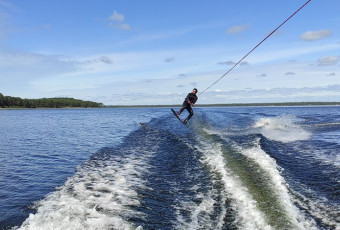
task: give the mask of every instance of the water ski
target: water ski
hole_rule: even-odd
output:
[[[184,125],[187,126],[181,119],[177,114],[175,110],[174,112],[174,109],[171,108],[171,110],[179,121]]]

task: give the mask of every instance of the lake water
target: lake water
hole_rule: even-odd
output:
[[[0,110],[0,229],[187,229],[340,229],[340,107],[252,107],[194,108],[195,115],[189,122],[188,128],[179,123],[168,108],[94,109],[46,109],[24,110]]]

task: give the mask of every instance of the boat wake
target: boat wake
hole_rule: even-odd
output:
[[[325,171],[323,166],[307,169],[314,170],[305,175],[302,156],[302,151],[294,149],[312,138],[312,132],[297,124],[296,117],[281,116],[260,118],[247,128],[238,130],[216,127],[200,116],[194,118],[189,129],[166,116],[139,125],[139,129],[127,135],[121,144],[114,147],[101,149],[82,165],[78,167],[74,176],[68,179],[64,185],[35,204],[36,213],[30,215],[19,229],[151,229],[335,229],[339,228],[339,209],[330,202],[322,202],[317,198],[321,193],[325,199],[330,195],[316,190],[313,197],[306,191],[315,189],[302,183],[303,176],[313,177],[317,173]],[[339,182],[329,182],[329,186],[337,187]],[[315,164],[315,158],[310,158],[310,164]]]

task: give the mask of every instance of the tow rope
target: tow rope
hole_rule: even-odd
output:
[[[297,10],[291,15],[283,22],[277,27],[269,34],[260,42],[244,56],[231,68],[224,74],[218,79],[208,87],[199,94],[200,95],[207,91],[209,89],[213,86],[219,81],[223,78],[230,72],[240,63],[250,54],[259,46],[274,33],[283,25],[297,13],[311,1],[312,0],[309,0],[304,4]]]

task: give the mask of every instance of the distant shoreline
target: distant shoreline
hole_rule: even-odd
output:
[[[86,101],[78,99],[71,98],[65,97],[43,98],[37,99],[26,99],[28,98],[23,99],[19,97],[5,96],[4,95],[0,93],[0,107],[3,108],[15,109],[28,108],[70,108],[68,107],[76,108],[103,107],[103,105],[104,104],[91,101]]]
[[[196,108],[205,107],[268,107],[301,106],[340,106],[340,102],[284,102],[282,103],[242,103],[220,104],[199,104],[195,105]],[[6,110],[37,109],[86,109],[109,108],[159,108],[181,107],[181,106],[182,105],[179,104],[175,105],[113,105],[98,107],[59,107],[61,108],[47,107],[28,108],[22,107],[9,107],[1,108],[0,106],[0,110]]]
[[[249,107],[264,106],[268,107],[273,106],[273,107],[278,106],[340,106],[340,102],[285,102],[281,103],[241,103],[221,104],[198,104],[193,107]],[[104,108],[134,108],[155,107],[181,107],[181,103],[176,105],[118,105],[104,106]]]
[[[34,108],[18,107],[6,107],[4,108],[0,107],[0,110],[30,110],[47,109],[52,109],[50,110],[57,109],[90,109],[103,108],[105,107],[61,107],[57,108],[53,107],[38,107]]]

